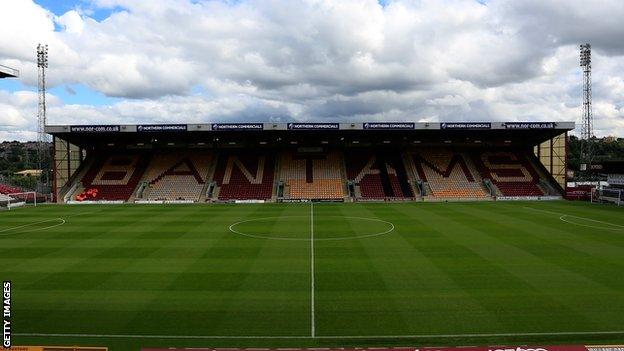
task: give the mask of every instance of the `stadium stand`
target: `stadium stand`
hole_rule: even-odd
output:
[[[400,157],[400,153],[373,152],[350,150],[345,158],[348,179],[354,183],[356,187],[356,196],[365,199],[412,198],[413,194],[404,165]]]
[[[285,198],[294,199],[343,199],[345,196],[345,182],[342,175],[342,156],[340,152],[334,151],[327,153],[299,153],[286,151],[282,154],[281,161],[280,179],[284,182],[286,190],[284,196]]]
[[[461,198],[485,199],[491,197],[483,179],[489,179],[488,186],[500,196],[544,196],[547,192],[543,188],[548,179],[541,180],[540,172],[532,162],[531,155],[524,151],[456,151],[450,148],[439,147],[431,149],[414,149],[409,151],[404,163],[401,153],[378,150],[349,150],[343,164],[343,153],[338,151],[307,153],[284,151],[279,155],[279,178],[284,186],[283,198],[288,199],[344,199],[346,195],[345,186],[347,179],[355,185],[354,197],[362,199],[400,199],[415,198],[410,181],[412,176],[422,181],[428,197],[444,199]],[[235,200],[267,200],[273,198],[276,166],[275,157],[270,154],[236,151],[228,151],[221,154],[215,168],[213,154],[207,151],[188,150],[184,151],[158,152],[149,157],[144,154],[110,155],[96,159],[81,180],[82,187],[75,199],[79,201],[129,201],[140,182],[147,185],[141,197],[146,200],[185,201],[199,201],[210,180],[209,171],[214,168],[215,190],[212,198],[224,201]],[[18,188],[0,184],[0,193],[20,192]]]
[[[321,121],[312,123],[220,123],[136,125],[47,125],[45,131],[54,136],[54,164],[52,197],[55,202],[115,200],[120,201],[151,202],[174,201],[189,202],[244,200],[295,201],[301,199],[351,201],[361,199],[404,200],[498,199],[507,196],[530,196],[545,200],[558,198],[564,193],[568,134],[574,127],[574,122],[488,122],[480,123],[458,122],[355,122],[327,123]]]
[[[495,185],[503,196],[541,196],[545,195],[538,185],[540,181],[540,177],[538,173],[531,163],[529,156],[524,151],[485,151],[487,152],[474,153],[472,158],[483,179],[490,179]]]
[[[158,200],[173,201],[177,200],[198,201],[206,182],[210,165],[213,158],[212,154],[208,152],[192,151],[180,151],[176,152],[157,153],[153,156],[143,179],[149,184],[143,196],[146,200]]]
[[[427,183],[431,192],[430,196],[438,198],[487,198],[488,195],[483,186],[478,172],[471,162],[465,158],[463,154],[455,152],[448,148],[439,148],[437,149],[429,149],[416,151],[411,154],[412,158],[418,178]]]
[[[5,184],[0,184],[0,194],[8,194],[24,192],[25,191],[21,188]]]
[[[266,154],[259,154],[246,151],[244,152],[230,152],[219,155],[219,159],[215,173],[214,180],[219,188],[217,196],[218,200],[264,200],[269,199],[273,196],[274,181],[275,159],[272,155]]]
[[[92,166],[83,178],[81,182],[84,189],[81,193],[76,196],[76,201],[84,201],[88,200],[97,201],[101,200],[114,201],[126,201],[131,197],[141,178],[150,159],[145,155],[133,154],[135,155],[114,155],[106,156],[95,161]]]

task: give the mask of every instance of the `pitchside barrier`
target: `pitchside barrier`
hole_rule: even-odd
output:
[[[77,201],[71,200],[73,201],[68,201],[67,204],[73,204],[71,205],[82,204],[88,205],[107,204],[122,204],[126,203],[122,200],[105,200],[91,201],[87,200],[83,201]]]
[[[560,200],[563,198],[560,196],[500,196],[496,197],[497,202],[498,201],[545,201]]]
[[[594,346],[572,345],[561,345],[559,346],[494,346],[472,347],[423,347],[419,348],[409,347],[383,348],[384,347],[366,348],[325,348],[321,349],[315,348],[305,349],[307,348],[269,349],[261,349],[255,348],[241,349],[227,348],[229,349],[209,348],[193,348],[193,351],[255,351],[259,350],[276,351],[282,351],[286,350],[293,351],[316,351],[320,350],[327,351],[624,351],[624,345],[600,345]],[[162,349],[152,348],[142,348],[141,351],[187,351],[190,349],[174,348]]]
[[[16,351],[108,351],[108,347],[92,347],[70,346],[13,346],[5,350]]]
[[[592,185],[580,185],[572,187],[568,186],[565,190],[565,200],[576,200],[587,201],[591,200],[591,194],[593,187]]]

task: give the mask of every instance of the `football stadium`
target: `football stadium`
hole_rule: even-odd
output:
[[[54,204],[32,204],[32,194],[21,199],[23,205],[1,213],[2,275],[11,278],[14,345],[82,345],[122,350],[177,347],[250,348],[333,348],[545,344],[568,345],[600,345],[624,343],[624,281],[622,277],[624,250],[624,218],[621,206],[564,201],[567,135],[575,126],[572,122],[369,123],[271,123],[151,125],[50,125],[45,131],[53,136]]]
[[[562,2],[440,1],[37,1],[14,1],[0,15],[0,30],[21,35],[0,42],[0,78],[25,77],[19,82],[0,82],[0,276],[3,282],[3,350],[29,351],[624,351],[624,164],[624,139],[614,136],[622,131],[624,81],[616,75],[624,49],[612,45],[621,35],[621,24],[601,15],[598,34],[589,33],[593,23]],[[594,38],[602,70],[597,90],[598,130],[593,127],[591,45],[576,42]],[[47,93],[48,44],[37,44],[36,63],[25,54],[39,37],[49,40],[56,67]],[[575,6],[618,19],[624,10],[618,2]],[[581,124],[567,117],[579,108],[573,90],[582,78]],[[588,35],[567,24],[574,18]],[[55,122],[49,123],[46,93]],[[581,75],[575,58],[580,47]]]

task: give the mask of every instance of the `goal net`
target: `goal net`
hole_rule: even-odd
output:
[[[613,203],[617,205],[624,205],[624,189],[601,189],[593,188],[591,195],[591,201],[601,203]]]
[[[26,206],[28,205],[37,206],[38,201],[36,192],[21,192],[23,193],[0,194],[0,209],[9,210],[14,208]]]

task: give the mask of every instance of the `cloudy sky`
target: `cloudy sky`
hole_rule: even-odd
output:
[[[580,121],[581,71],[578,65],[578,44],[590,41],[593,48],[595,134],[624,136],[624,0],[157,0],[2,0],[0,14],[0,63],[20,70],[21,78],[0,80],[0,140],[35,140],[37,102],[35,49],[38,42],[49,44],[48,99],[49,124],[86,124],[266,121],[521,121]]]

